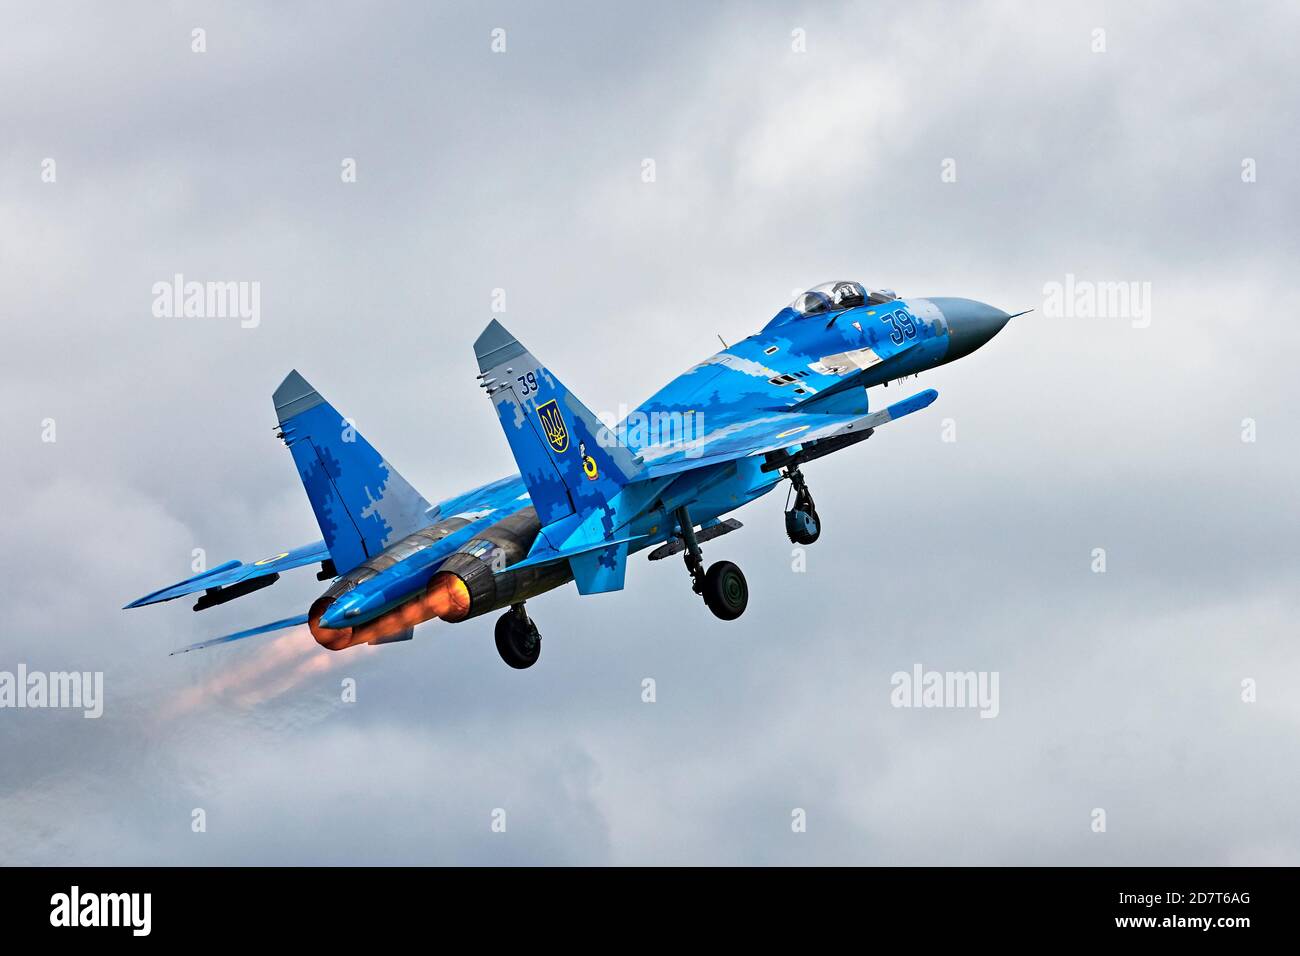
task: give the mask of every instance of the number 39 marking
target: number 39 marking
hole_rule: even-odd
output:
[[[882,316],[880,321],[890,323],[890,340],[897,345],[901,345],[905,340],[915,338],[917,330],[914,318],[904,309]]]
[[[538,390],[538,386],[534,372],[528,372],[526,375],[518,376],[517,379],[521,387],[520,392],[521,397],[526,396]]]

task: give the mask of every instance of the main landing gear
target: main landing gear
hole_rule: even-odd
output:
[[[522,602],[514,605],[498,619],[495,628],[495,641],[497,649],[504,662],[512,668],[524,669],[533,665],[539,658],[541,646],[541,638],[536,626],[527,615]]]
[[[684,506],[677,509],[676,513],[685,548],[684,561],[692,579],[694,591],[702,596],[705,603],[715,616],[723,620],[733,620],[741,616],[747,606],[748,590],[745,578],[739,567],[733,563],[726,560],[715,562],[705,572],[702,553],[688,509]]]
[[[802,474],[797,468],[791,468],[786,472],[791,482],[794,503],[785,513],[785,523],[787,536],[793,544],[808,545],[817,541],[821,531],[820,522],[813,499]]]

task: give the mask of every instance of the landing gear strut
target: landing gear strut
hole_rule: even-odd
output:
[[[539,658],[541,646],[541,638],[536,626],[526,614],[523,603],[514,605],[498,619],[495,628],[495,641],[497,649],[504,662],[512,668],[524,669],[533,665]]]
[[[813,499],[802,474],[797,468],[791,468],[786,472],[791,482],[795,503],[785,513],[786,534],[792,543],[806,545],[816,542],[820,536],[821,528]]]
[[[692,579],[693,590],[702,596],[705,603],[715,616],[723,620],[733,620],[739,617],[747,607],[748,595],[747,583],[739,567],[730,561],[717,561],[705,571],[701,549],[687,507],[677,508],[676,514],[685,546],[684,561]]]

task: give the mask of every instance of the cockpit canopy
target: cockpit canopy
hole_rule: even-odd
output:
[[[896,299],[897,295],[891,290],[867,290],[860,282],[841,280],[822,283],[809,289],[795,298],[788,308],[802,316],[835,312],[864,305],[884,303]]]

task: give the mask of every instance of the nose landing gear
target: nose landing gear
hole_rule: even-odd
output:
[[[734,620],[742,615],[747,606],[748,596],[747,583],[739,567],[730,561],[717,561],[705,571],[702,554],[692,521],[687,508],[683,506],[675,510],[685,548],[684,561],[692,579],[693,590],[702,597],[706,605],[715,616],[723,620]]]
[[[788,469],[787,476],[791,481],[794,503],[785,513],[785,523],[787,536],[792,543],[806,545],[816,542],[820,536],[821,528],[813,499],[802,474],[797,468]]]
[[[523,603],[514,605],[498,619],[495,628],[495,641],[498,652],[505,663],[514,669],[525,669],[536,663],[540,654],[541,638],[536,626],[527,615]]]

